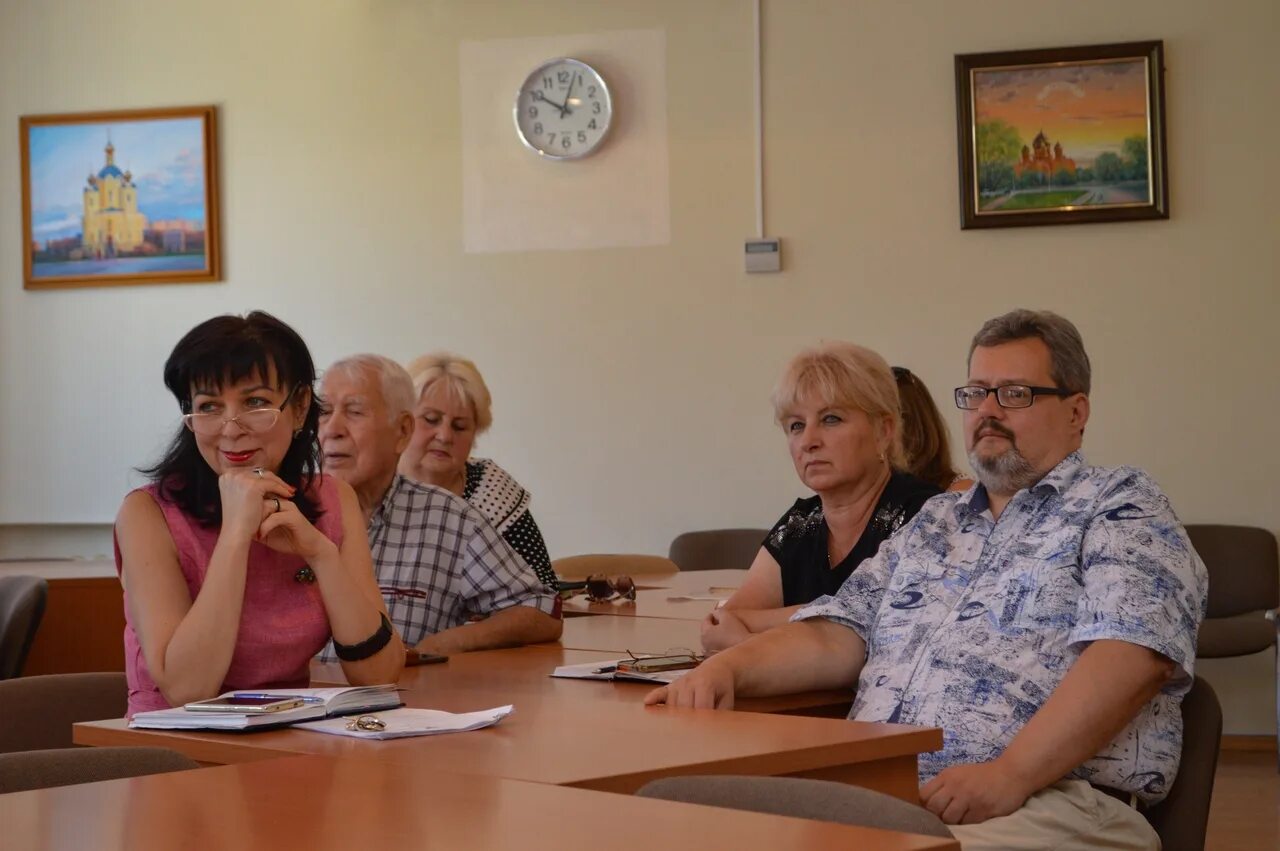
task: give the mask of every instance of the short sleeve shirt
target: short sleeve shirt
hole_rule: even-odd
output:
[[[822,598],[795,614],[794,621],[821,616],[853,629],[866,640],[867,654],[850,718],[942,727],[944,749],[919,757],[922,783],[949,766],[990,761],[998,756],[1052,693],[1092,640],[1115,639],[1150,648],[1176,663],[1180,671],[1107,746],[1069,775],[1138,795],[1145,802],[1162,800],[1177,773],[1183,728],[1178,704],[1191,683],[1198,627],[1206,609],[1207,573],[1164,494],[1150,477],[1137,469],[1090,467],[1074,452],[1033,487],[1017,493],[996,521],[990,512],[985,489],[979,483],[964,493],[936,496],[834,595]]]

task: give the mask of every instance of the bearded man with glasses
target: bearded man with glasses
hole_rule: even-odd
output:
[[[735,698],[857,686],[851,719],[942,727],[944,748],[920,757],[921,803],[949,826],[963,848],[1159,848],[1159,839],[1134,804],[1160,802],[1177,772],[1183,738],[1179,703],[1191,684],[1197,631],[1206,609],[1207,574],[1160,487],[1140,469],[1090,467],[1079,452],[1089,417],[1090,365],[1078,329],[1054,313],[1017,310],[987,322],[971,342],[968,382],[954,392],[963,414],[965,444],[979,482],[965,492],[936,495],[839,589],[795,613],[790,624],[751,638],[648,697],[649,703],[730,709]],[[867,824],[876,824],[874,804],[869,804]]]

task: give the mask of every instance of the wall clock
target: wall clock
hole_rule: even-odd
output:
[[[601,74],[585,62],[570,58],[557,58],[541,64],[529,74],[517,94],[513,115],[518,136],[525,146],[544,158],[558,160],[577,159],[593,153],[604,141],[610,128],[613,110],[609,90]]]

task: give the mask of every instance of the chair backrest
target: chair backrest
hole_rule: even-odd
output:
[[[1222,710],[1215,692],[1208,682],[1197,675],[1189,692],[1184,696],[1181,707],[1184,728],[1181,756],[1178,773],[1165,799],[1147,810],[1145,814],[1161,839],[1163,851],[1203,851],[1209,812],[1221,740]]]
[[[745,569],[749,567],[758,553],[769,530],[739,528],[686,532],[676,537],[670,545],[669,558],[684,571],[692,571],[718,569]]]
[[[72,723],[124,717],[127,710],[127,686],[125,674],[120,672],[104,673],[79,673],[36,676],[0,681],[0,754],[22,751],[72,747]]]
[[[662,778],[649,783],[636,792],[639,796],[869,827],[930,836],[951,838],[952,834],[935,815],[922,807],[879,792],[843,783],[805,778],[712,775]]]
[[[1185,527],[1192,544],[1206,566],[1209,576],[1207,618],[1228,617],[1280,606],[1280,557],[1275,536],[1268,530],[1256,527],[1225,525],[1192,524]]]
[[[586,554],[555,559],[552,563],[552,567],[558,576],[564,579],[584,578],[594,574],[604,574],[611,576],[622,574],[633,576],[676,573],[680,569],[672,560],[659,556],[636,554]]]
[[[105,747],[101,748],[73,748],[0,754],[0,794],[199,768],[198,764],[183,754],[166,748],[146,747]]]
[[[0,680],[7,679],[20,676],[45,609],[48,585],[43,579],[29,576],[0,577]]]

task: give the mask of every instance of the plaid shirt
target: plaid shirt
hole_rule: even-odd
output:
[[[427,636],[513,606],[526,605],[553,616],[556,597],[476,508],[447,490],[414,482],[398,474],[369,523],[368,534],[376,578],[392,621],[407,646],[412,647]],[[331,644],[321,658],[326,661],[336,661]]]

